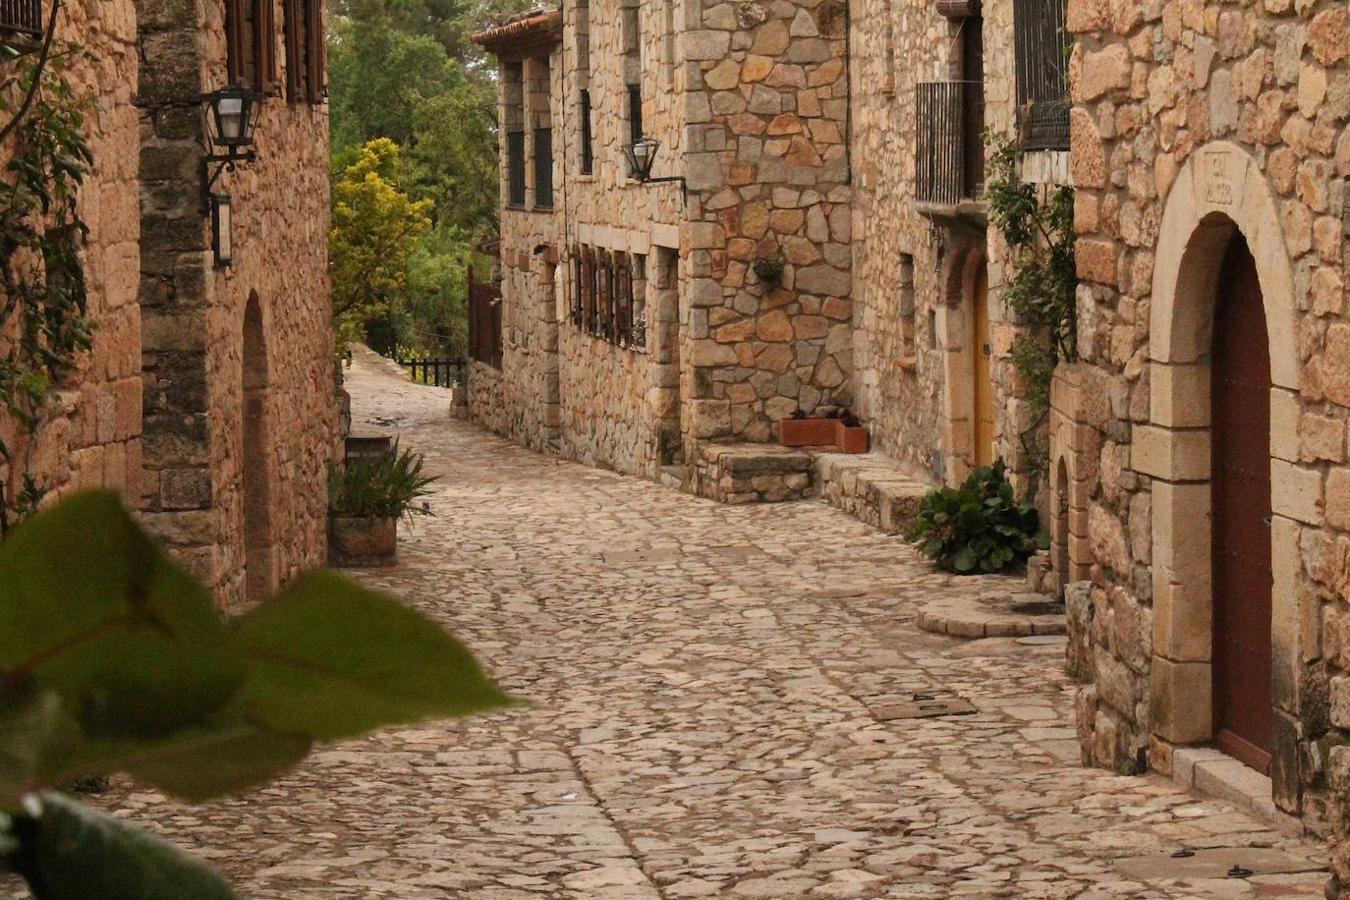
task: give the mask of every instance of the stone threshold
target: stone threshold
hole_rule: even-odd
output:
[[[1176,747],[1172,753],[1172,776],[1175,782],[1198,793],[1230,802],[1271,823],[1283,833],[1292,836],[1302,836],[1306,830],[1301,820],[1282,811],[1274,803],[1271,779],[1213,747]]]

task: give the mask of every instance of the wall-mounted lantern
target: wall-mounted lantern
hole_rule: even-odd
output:
[[[633,178],[643,184],[670,183],[678,182],[681,186],[682,194],[686,192],[686,181],[683,176],[651,177],[651,170],[661,142],[648,137],[641,137],[623,148]]]
[[[210,198],[210,211],[212,226],[214,263],[216,267],[221,268],[232,266],[232,214],[231,197],[227,194],[211,193]]]
[[[241,86],[230,86],[202,96],[202,101],[206,106],[210,150],[202,159],[202,182],[201,207],[203,215],[211,215],[214,223],[217,217],[211,189],[222,173],[235,171],[240,162],[253,162],[258,157],[252,145],[259,98],[257,93]]]

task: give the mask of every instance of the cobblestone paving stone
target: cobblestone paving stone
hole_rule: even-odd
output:
[[[400,566],[362,577],[404,597],[463,636],[502,683],[534,706],[473,720],[393,730],[319,752],[289,776],[251,795],[198,808],[184,807],[122,782],[100,800],[211,860],[251,896],[297,898],[452,896],[630,898],[667,897],[1320,897],[1325,873],[1180,880],[1166,876],[1169,854],[1180,848],[1243,847],[1272,847],[1319,866],[1319,846],[1285,836],[1223,802],[1191,795],[1157,776],[1129,777],[1078,767],[1061,639],[959,641],[916,629],[916,610],[926,598],[1019,587],[993,578],[958,580],[936,572],[903,545],[818,502],[728,508],[645,482],[555,461],[509,445],[449,415],[448,392],[415,386],[362,353],[349,377],[357,426],[396,430],[440,477],[433,503],[437,516],[403,535]],[[978,708],[971,716],[882,722],[869,711],[881,699],[918,693],[964,695]],[[1116,859],[1158,855],[1156,880],[1133,881],[1112,865]]]

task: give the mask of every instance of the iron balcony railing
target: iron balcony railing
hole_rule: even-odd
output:
[[[1022,148],[1027,149],[1065,150],[1069,147],[1069,115],[1070,107],[1067,74],[1067,58],[1070,42],[1065,24],[1066,0],[1014,0],[1014,32],[1017,91]]]
[[[535,207],[539,209],[553,209],[553,156],[551,128],[535,128],[534,138]]]
[[[16,33],[39,36],[44,33],[41,0],[0,0],[0,32]]]
[[[507,135],[508,177],[508,205],[515,207],[524,207],[526,200],[525,137],[524,131],[511,131]]]
[[[978,195],[983,185],[983,132],[982,83],[970,81],[919,82],[916,89],[916,200],[924,203],[954,205]]]

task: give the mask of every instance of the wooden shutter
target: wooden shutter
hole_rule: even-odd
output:
[[[244,84],[247,77],[246,55],[247,51],[245,36],[246,22],[246,14],[243,6],[244,0],[225,0],[225,25],[227,45],[227,78],[230,84]]]
[[[286,65],[286,93],[288,101],[295,102],[304,95],[306,88],[304,83],[305,67],[301,62],[304,45],[303,22],[301,15],[301,0],[285,0],[283,30]]]
[[[277,72],[277,64],[275,50],[275,13],[273,0],[254,0],[254,58],[256,77],[254,87],[263,93],[272,94],[278,93],[280,87]]]
[[[308,45],[306,53],[308,97],[312,103],[322,102],[326,92],[326,33],[324,27],[324,9],[323,0],[304,0],[306,19],[305,35]]]

